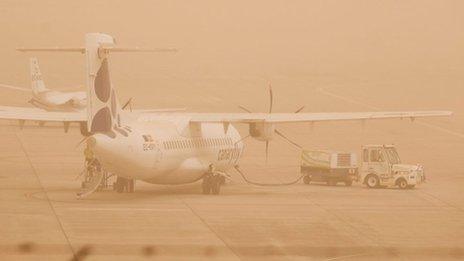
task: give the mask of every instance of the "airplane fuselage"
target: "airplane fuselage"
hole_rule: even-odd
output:
[[[30,101],[31,104],[39,108],[49,111],[75,111],[84,110],[86,106],[86,92],[64,92],[52,91],[48,90],[37,93],[33,93],[33,97]]]
[[[163,120],[152,122],[136,122],[129,127],[125,126],[115,129],[113,133],[93,135],[91,139],[93,144],[96,157],[106,170],[119,176],[143,180],[150,183],[159,184],[177,184],[190,183],[202,178],[211,163],[218,171],[225,171],[237,164],[243,150],[240,133],[232,126],[225,128],[223,124],[213,123],[189,124],[187,119],[178,118],[170,120]]]

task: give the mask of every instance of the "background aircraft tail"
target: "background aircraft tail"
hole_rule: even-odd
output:
[[[30,58],[30,67],[31,81],[31,85],[32,91],[34,95],[37,95],[42,92],[44,92],[50,90],[46,88],[44,83],[42,79],[42,75],[40,71],[38,60],[37,58],[33,57],[34,58]]]
[[[87,33],[85,40],[85,47],[69,47],[39,48],[17,48],[18,51],[27,52],[33,51],[60,52],[78,52],[86,55],[87,83],[87,128],[88,134],[97,133],[107,133],[121,126],[121,112],[116,95],[111,83],[108,58],[110,52],[176,52],[176,49],[164,48],[153,48],[147,49],[135,47],[135,48],[116,47],[113,37],[109,35],[100,33]],[[40,71],[36,61],[34,67],[36,71],[33,83],[37,88],[38,91],[46,89],[42,81]]]

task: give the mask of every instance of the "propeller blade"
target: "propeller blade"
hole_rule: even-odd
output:
[[[249,113],[252,113],[252,111],[245,107],[241,105],[238,106],[238,107],[243,110]]]
[[[301,106],[299,109],[294,112],[294,113],[298,113],[302,111],[305,107],[306,106]]]
[[[134,98],[130,97],[132,98],[129,98],[127,102],[122,106],[122,110],[124,110],[128,105],[130,109],[131,112],[132,110],[132,105],[131,107],[132,99]]]
[[[85,142],[86,142],[89,137],[90,137],[92,136],[88,136],[86,137],[85,137],[81,140],[79,142],[75,147],[76,149]]]
[[[297,147],[300,149],[303,149],[303,147],[295,142],[291,140],[287,137],[281,132],[278,130],[276,129],[274,130],[276,134],[277,134],[287,141],[288,142]]]
[[[269,84],[269,96],[270,100],[269,109],[269,113],[272,113],[273,103],[273,93],[271,84]]]
[[[269,149],[269,141],[266,141],[266,150],[265,148],[266,152],[265,150],[266,158],[266,165],[268,163]]]

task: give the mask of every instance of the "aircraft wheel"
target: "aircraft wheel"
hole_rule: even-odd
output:
[[[212,194],[217,195],[220,193],[221,181],[222,176],[214,176],[216,177],[212,177],[211,182],[211,186]]]
[[[128,193],[133,193],[135,190],[135,180],[133,179],[131,179],[127,181],[128,185]]]
[[[211,177],[209,176],[203,178],[202,187],[203,194],[210,194],[211,192],[211,186],[212,188],[211,184],[212,183],[211,181]]]
[[[122,193],[124,192],[124,188],[123,184],[116,182],[115,186],[116,185],[115,189],[117,193]]]
[[[303,180],[304,184],[310,184],[311,180],[310,176],[308,175],[307,175],[303,177]]]
[[[127,180],[124,178],[118,176],[115,183],[114,184],[114,191],[115,189],[117,193],[123,193],[127,184]]]
[[[225,185],[226,183],[226,178],[224,176],[220,176],[219,179],[220,185]]]

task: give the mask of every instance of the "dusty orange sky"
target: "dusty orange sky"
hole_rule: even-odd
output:
[[[260,77],[264,82],[283,76],[306,76],[326,74],[336,74],[354,78],[393,77],[408,77],[412,74],[417,75],[446,73],[457,76],[462,75],[464,63],[464,19],[462,12],[464,5],[462,1],[244,1],[116,1],[31,1],[3,0],[0,4],[0,32],[2,39],[0,77],[3,81],[26,85],[28,81],[25,55],[15,52],[14,48],[20,46],[81,45],[84,33],[98,31],[112,34],[121,45],[176,47],[182,51],[174,57],[167,55],[151,55],[149,59],[145,57],[120,55],[115,58],[114,66],[121,78],[126,74],[135,76],[166,77],[190,78],[201,77],[249,78]],[[71,55],[41,55],[43,70],[50,71],[46,78],[51,85],[74,84],[83,81],[83,60]],[[137,70],[132,69],[135,61],[141,65]],[[66,77],[59,77],[61,72],[66,73]]]

